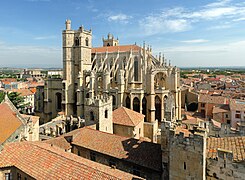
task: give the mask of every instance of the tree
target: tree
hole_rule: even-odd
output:
[[[25,108],[25,107],[29,105],[29,104],[24,103],[24,97],[19,95],[21,94],[16,92],[10,92],[12,93],[8,93],[8,97],[13,104],[16,108],[21,110],[22,112]]]
[[[0,91],[0,104],[4,99],[5,93],[2,91]]]

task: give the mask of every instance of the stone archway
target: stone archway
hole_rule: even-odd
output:
[[[156,119],[160,122],[162,120],[161,113],[161,100],[159,96],[155,96],[155,119]]]
[[[139,112],[140,112],[140,101],[136,96],[133,100],[133,110]]]

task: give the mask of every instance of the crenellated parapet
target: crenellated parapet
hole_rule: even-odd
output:
[[[103,106],[105,104],[111,104],[112,102],[112,98],[113,97],[109,96],[98,95],[93,98],[85,98],[85,102],[84,102],[86,106]]]

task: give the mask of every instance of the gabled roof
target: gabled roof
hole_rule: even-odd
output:
[[[19,169],[35,179],[74,179],[108,179],[112,180],[123,179],[129,179],[138,178],[138,177],[122,171],[100,164],[78,156],[74,154],[67,152],[61,149],[42,142],[20,142],[16,143],[10,143],[6,145],[0,154],[0,168],[13,166]]]
[[[123,45],[119,46],[112,46],[100,47],[96,47],[92,48],[92,53],[102,53],[109,52],[107,53],[119,52],[117,51],[122,52],[130,52],[132,49],[133,53],[135,51],[139,51],[141,48],[139,46],[135,45]]]
[[[133,127],[138,125],[139,123],[144,121],[144,115],[132,110],[125,107],[119,107],[119,108],[113,111],[113,124],[116,124],[128,126],[133,126]]]
[[[81,147],[106,155],[129,162],[151,169],[158,171],[161,171],[161,162],[162,164],[161,155],[161,145],[149,142],[137,140],[137,139],[125,137],[99,131],[85,127],[85,128],[78,129],[77,133],[74,135],[73,139],[72,144]]]
[[[22,121],[17,117],[17,113],[13,110],[11,108],[7,102],[2,102],[4,103],[0,104],[0,144],[1,144],[7,140],[21,125],[23,125]]]

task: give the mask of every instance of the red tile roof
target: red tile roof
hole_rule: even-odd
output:
[[[28,89],[13,89],[15,90],[11,90],[11,92],[15,92],[20,93],[21,96],[27,96],[35,94],[30,90]]]
[[[201,94],[199,97],[199,100],[198,101],[202,103],[206,103],[219,104],[228,104],[228,100],[224,97],[220,96],[215,96],[205,95]]]
[[[120,159],[145,167],[159,171],[161,171],[161,165],[162,161],[160,157],[161,157],[161,148],[160,144],[157,144],[144,141],[136,140],[138,139],[124,137],[95,130],[86,127],[84,128],[78,129],[77,133],[74,137],[72,143],[74,145],[88,149],[113,157]]]
[[[115,169],[113,169],[108,166],[103,165],[78,156],[74,154],[65,151],[61,149],[42,142],[21,142],[17,143],[10,143],[5,146],[3,150],[0,154],[0,168],[13,166],[19,169],[35,179],[45,180],[48,179],[52,180],[53,179],[108,179],[112,180],[121,179],[132,179],[137,177],[122,171]]]
[[[211,120],[214,126],[218,128],[221,128],[221,123],[212,119],[213,120]]]
[[[1,112],[0,119],[0,144],[7,140],[22,124],[21,120],[16,116],[16,114],[9,106],[5,101],[4,103],[0,104],[0,114]]]
[[[212,138],[207,138],[207,158],[211,158],[213,159],[217,157],[217,149],[219,148],[233,152],[233,160],[236,161],[244,161],[245,159],[245,136],[242,136],[238,137],[230,137],[218,138],[210,137]]]
[[[190,135],[191,134],[192,134],[189,130],[184,128],[180,126],[177,126],[175,130],[175,134],[177,134],[184,133],[184,137],[189,137]]]
[[[141,48],[139,46],[135,45],[122,45],[120,46],[112,46],[100,47],[96,47],[92,48],[92,53],[102,53],[109,52],[107,53],[119,52],[117,51],[122,52],[126,52],[131,51],[132,48],[132,51],[139,51]]]
[[[230,102],[230,109],[234,111],[245,111],[245,100],[240,100],[232,99]]]
[[[65,150],[69,150],[73,147],[71,145],[67,140],[63,134],[62,136],[61,136],[54,138],[49,139],[44,142],[50,144],[51,144]]]
[[[203,122],[204,120],[201,119],[196,117],[192,117],[187,115],[187,120],[182,120],[183,125],[184,124],[199,125],[199,122]]]
[[[213,109],[213,114],[218,113],[224,113],[229,112],[230,108],[229,110],[229,105],[223,105],[219,106],[214,106]]]
[[[144,121],[144,115],[132,110],[125,107],[119,107],[119,108],[113,111],[113,123],[116,124],[128,126],[133,126],[133,127],[138,125],[139,123]]]

